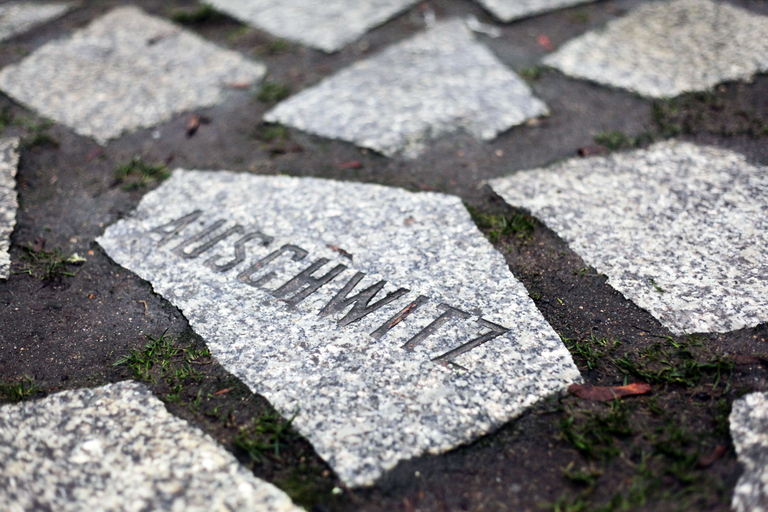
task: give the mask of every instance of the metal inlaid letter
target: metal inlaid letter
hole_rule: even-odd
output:
[[[338,264],[322,277],[317,278],[310,276],[329,261],[327,258],[320,258],[309,267],[277,289],[272,292],[273,296],[283,299],[292,293],[297,292],[291,299],[287,299],[286,303],[293,305],[297,304],[329,282],[348,267]],[[307,285],[307,287],[299,291],[300,287]]]
[[[272,279],[277,275],[273,272],[269,272],[257,280],[252,280],[252,275],[274,260],[283,253],[292,252],[292,261],[297,261],[301,260],[307,256],[308,252],[300,247],[290,244],[286,244],[279,249],[271,253],[246,269],[237,276],[238,280],[251,286],[260,287]]]
[[[267,246],[273,241],[273,237],[264,234],[257,231],[255,232],[247,233],[234,244],[234,249],[235,257],[228,262],[221,264],[216,263],[220,258],[222,256],[216,255],[203,262],[205,265],[218,272],[225,272],[230,270],[245,260],[246,255],[245,246],[246,243],[256,238],[260,239],[263,246]]]
[[[223,220],[218,220],[215,223],[194,236],[189,238],[173,249],[174,254],[185,259],[193,259],[211,248],[217,243],[232,234],[237,233],[242,233],[243,229],[242,226],[238,225],[208,240],[195,249],[190,252],[186,252],[186,249],[192,245],[205,239],[221,227],[226,222]]]
[[[196,210],[191,213],[180,218],[160,226],[150,231],[153,233],[158,233],[164,236],[158,241],[157,245],[162,246],[183,230],[190,224],[199,218],[202,213],[202,210]]]
[[[385,285],[386,281],[382,280],[354,295],[350,297],[347,297],[366,274],[361,272],[357,272],[319,313],[319,316],[325,316],[343,311],[352,303],[353,306],[347,314],[337,322],[340,326],[345,326],[360,319],[397,299],[410,291],[408,289],[402,288],[388,294],[383,298],[369,306],[370,301],[374,298]]]
[[[439,329],[443,325],[448,322],[451,318],[455,317],[463,319],[467,319],[471,317],[471,314],[462,310],[441,303],[437,307],[446,311],[421,331],[414,336],[401,347],[409,351],[413,350],[418,345],[424,341],[428,337]]]
[[[433,361],[447,364],[457,357],[491,340],[508,332],[509,329],[479,317],[477,323],[492,330],[462,345],[461,346],[433,359]]]
[[[404,320],[418,309],[422,304],[428,300],[427,296],[419,295],[416,299],[369,335],[376,339],[380,339],[388,332],[398,324]]]

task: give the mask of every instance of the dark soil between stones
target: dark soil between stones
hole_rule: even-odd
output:
[[[277,484],[308,510],[454,511],[545,510],[729,510],[731,493],[740,472],[726,428],[731,401],[747,392],[768,389],[768,324],[722,335],[671,336],[657,321],[616,292],[546,227],[530,218],[519,231],[500,229],[503,218],[526,219],[483,185],[483,180],[577,156],[577,149],[608,141],[615,150],[629,149],[672,136],[740,151],[754,162],[768,166],[768,76],[759,76],[751,84],[726,84],[707,94],[686,95],[668,102],[654,102],[623,92],[569,79],[554,71],[534,68],[545,52],[535,40],[544,33],[556,45],[621,15],[636,1],[603,1],[506,25],[499,40],[478,36],[510,67],[531,77],[531,87],[552,109],[551,117],[507,131],[488,144],[459,133],[441,138],[416,160],[389,159],[347,144],[260,124],[261,115],[272,105],[255,99],[258,91],[234,91],[223,105],[182,115],[158,127],[128,134],[103,148],[59,125],[47,126],[44,121],[0,94],[5,134],[25,137],[18,177],[20,204],[11,255],[15,272],[30,268],[29,249],[60,250],[62,258],[76,252],[88,260],[80,265],[62,264],[44,280],[18,272],[0,286],[0,383],[17,386],[26,378],[35,387],[28,400],[56,391],[134,378],[147,382],[172,412],[203,428],[252,468],[255,474]],[[178,310],[153,292],[150,285],[112,262],[94,241],[106,226],[126,215],[157,182],[120,182],[114,172],[137,157],[150,164],[167,164],[168,168],[226,169],[261,174],[285,174],[384,184],[414,190],[432,190],[459,195],[473,209],[478,225],[505,256],[512,272],[523,282],[543,315],[564,339],[588,383],[607,386],[650,379],[652,394],[611,403],[586,402],[571,396],[551,398],[494,433],[449,453],[404,461],[371,488],[346,490],[306,441],[274,419],[271,407],[209,358],[179,349],[205,346]],[[187,26],[210,40],[266,62],[269,81],[298,92],[355,61],[421,30],[423,6],[434,9],[438,17],[473,14],[486,23],[494,21],[472,1],[448,0],[419,5],[336,54],[327,55],[279,40],[218,14]],[[45,42],[84,25],[121,1],[91,1],[61,19],[0,45],[0,67],[15,62]],[[166,358],[172,368],[193,368],[192,373],[162,373],[157,365],[138,375],[130,364],[113,364],[162,335],[175,348]],[[167,17],[197,9],[194,1],[135,1],[149,12]],[[211,119],[190,138],[185,130],[193,113]],[[768,15],[766,1],[733,2]],[[350,161],[361,162],[361,169],[347,168]]]

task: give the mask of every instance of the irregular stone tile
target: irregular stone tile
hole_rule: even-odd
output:
[[[0,5],[0,41],[3,41],[28,30],[36,26],[60,17],[70,9],[72,5],[65,3],[47,3],[18,2]]]
[[[672,2],[655,2],[642,5],[629,15],[611,22],[602,30],[590,32],[565,44],[559,51],[546,57],[542,63],[556,68],[568,75],[630,90],[649,97],[672,97],[685,92],[708,90],[720,82],[749,79],[756,73],[768,71],[768,18],[748,12],[724,2],[714,2],[710,0],[677,0]]]
[[[320,2],[313,0],[210,0],[208,4],[246,23],[269,32],[277,36],[296,41],[327,52],[334,52],[362,36],[369,30],[385,22],[414,4],[419,0],[370,0],[362,2],[355,0],[327,0]]]
[[[412,193],[387,187],[291,177],[261,177],[245,174],[177,170],[162,186],[146,195],[132,216],[110,227],[98,241],[115,261],[152,283],[154,290],[179,307],[221,364],[266,398],[286,417],[298,412],[294,424],[348,485],[367,485],[399,461],[428,452],[440,453],[492,431],[544,396],[555,394],[581,378],[567,350],[506,266],[505,261],[475,227],[459,198],[432,193]]]
[[[329,138],[347,140],[390,156],[402,151],[408,156],[417,156],[428,140],[462,128],[481,140],[490,140],[499,133],[530,118],[548,113],[545,104],[533,96],[529,88],[518,76],[508,69],[486,48],[476,41],[462,20],[451,20],[411,39],[388,48],[378,55],[355,64],[335,75],[281,103],[265,115],[265,121],[282,123]]]
[[[594,1],[595,0],[479,0],[479,3],[492,13],[495,17],[502,21],[507,22],[562,8],[569,7]]]
[[[245,59],[235,52],[222,49],[162,19],[147,15],[135,7],[122,7],[114,10],[68,38],[50,42],[16,65],[9,66],[0,73],[0,88],[15,99],[43,115],[68,126],[78,133],[93,138],[102,144],[128,130],[155,125],[183,111],[219,103],[228,84],[254,83],[266,73],[263,65]]]
[[[15,179],[19,157],[18,153],[19,139],[0,139],[0,279],[8,279],[10,270],[10,257],[9,253],[10,243],[10,236],[13,231],[16,221],[16,211],[18,207],[17,194],[15,188]]]
[[[300,512],[281,490],[255,477],[238,463],[236,458],[199,429],[168,413],[163,404],[143,385],[133,382],[123,382],[98,388],[61,392],[40,400],[0,407],[0,509],[7,511],[48,510],[80,512],[84,510],[105,511],[171,510],[200,512],[254,510],[269,512]]]
[[[737,512],[763,512],[768,511],[768,393],[752,393],[734,401],[729,419],[730,423],[730,429],[736,453],[744,471],[736,485],[732,501],[732,511]]]
[[[569,243],[585,262],[607,276],[611,285],[629,299],[648,311],[672,332],[728,332],[768,321],[768,168],[750,165],[743,156],[729,151],[672,141],[653,145],[648,149],[602,157],[570,160],[547,169],[539,169],[491,181],[491,185],[508,203],[528,209]]]

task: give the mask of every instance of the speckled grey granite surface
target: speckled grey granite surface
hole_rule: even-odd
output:
[[[128,130],[155,125],[183,111],[215,104],[223,100],[225,88],[231,84],[255,83],[265,74],[265,67],[261,64],[245,59],[238,53],[220,48],[162,19],[148,15],[136,7],[121,7],[110,12],[68,38],[49,42],[18,64],[5,67],[0,74],[0,90],[40,113],[102,143]]]
[[[733,402],[730,418],[730,430],[739,461],[743,468],[743,472],[735,488],[732,500],[732,511],[737,512],[768,512],[768,393],[752,393]]]
[[[361,61],[278,105],[265,115],[265,120],[285,124],[329,138],[347,140],[390,156],[402,151],[406,156],[416,156],[428,141],[445,133],[462,129],[483,140],[490,140],[501,132],[530,118],[548,113],[543,102],[533,96],[529,88],[517,75],[507,68],[486,48],[474,39],[464,22],[455,19],[440,23],[426,32],[391,47],[371,58]]]
[[[511,204],[528,209],[566,240],[587,263],[609,277],[609,283],[626,297],[647,310],[674,333],[726,332],[768,321],[768,168],[750,165],[742,155],[710,147],[699,147],[688,143],[671,141],[657,144],[648,149],[596,158],[571,160],[549,167],[491,181],[492,188]]]
[[[768,17],[758,15],[722,2],[707,0],[677,0],[672,2],[657,2],[644,4],[632,13],[610,23],[602,30],[590,32],[565,44],[561,49],[545,58],[542,63],[554,67],[571,76],[630,90],[649,97],[672,97],[685,92],[708,90],[720,82],[749,79],[756,73],[768,71]]]
[[[13,231],[16,221],[16,213],[18,204],[15,179],[19,157],[18,152],[19,140],[15,138],[11,139],[0,139],[0,280],[9,278],[10,258],[9,252],[10,244],[10,236]]]
[[[590,2],[595,0],[478,0],[480,4],[490,11],[493,15],[502,21],[506,22],[562,8]]]
[[[442,452],[499,427],[544,396],[559,392],[581,377],[566,348],[506,266],[505,261],[475,227],[459,198],[433,193],[412,193],[382,186],[288,177],[261,177],[245,174],[177,170],[162,186],[145,196],[134,214],[110,227],[98,241],[115,261],[152,283],[154,290],[179,307],[222,365],[266,398],[286,417],[298,411],[294,424],[348,485],[367,485],[399,461],[421,454]],[[295,280],[305,270],[317,279],[343,271],[328,282]],[[324,285],[312,294],[310,286]]]
[[[268,512],[301,512],[284,493],[272,485],[257,478],[238,463],[234,456],[197,428],[169,414],[162,403],[143,385],[133,382],[123,382],[98,388],[61,392],[40,400],[0,407],[0,510],[11,512],[39,510],[72,511],[136,511],[153,510],[210,512],[253,510]]]
[[[49,3],[27,2],[9,2],[11,3],[0,4],[0,42],[22,33],[37,25],[50,21],[64,14],[71,8],[71,4],[67,3]]]
[[[209,0],[209,3],[217,9],[245,22],[280,37],[296,41],[327,52],[334,52],[360,37],[373,27],[380,25],[417,2],[419,0],[325,0],[321,2],[314,0]]]

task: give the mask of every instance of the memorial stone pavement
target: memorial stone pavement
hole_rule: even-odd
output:
[[[154,290],[179,307],[222,365],[267,399],[287,418],[295,412],[294,424],[347,485],[368,485],[401,460],[428,452],[442,452],[499,427],[534,402],[581,379],[562,341],[538,312],[523,286],[508,272],[502,258],[477,229],[458,198],[430,193],[411,193],[379,186],[326,182],[311,178],[267,177],[177,170],[158,190],[146,195],[130,219],[111,226],[98,242],[113,260],[151,283]]]
[[[768,338],[768,143],[768,4],[747,0],[345,1],[117,1],[0,4],[0,274],[0,510],[478,510],[768,510],[765,476]]]

